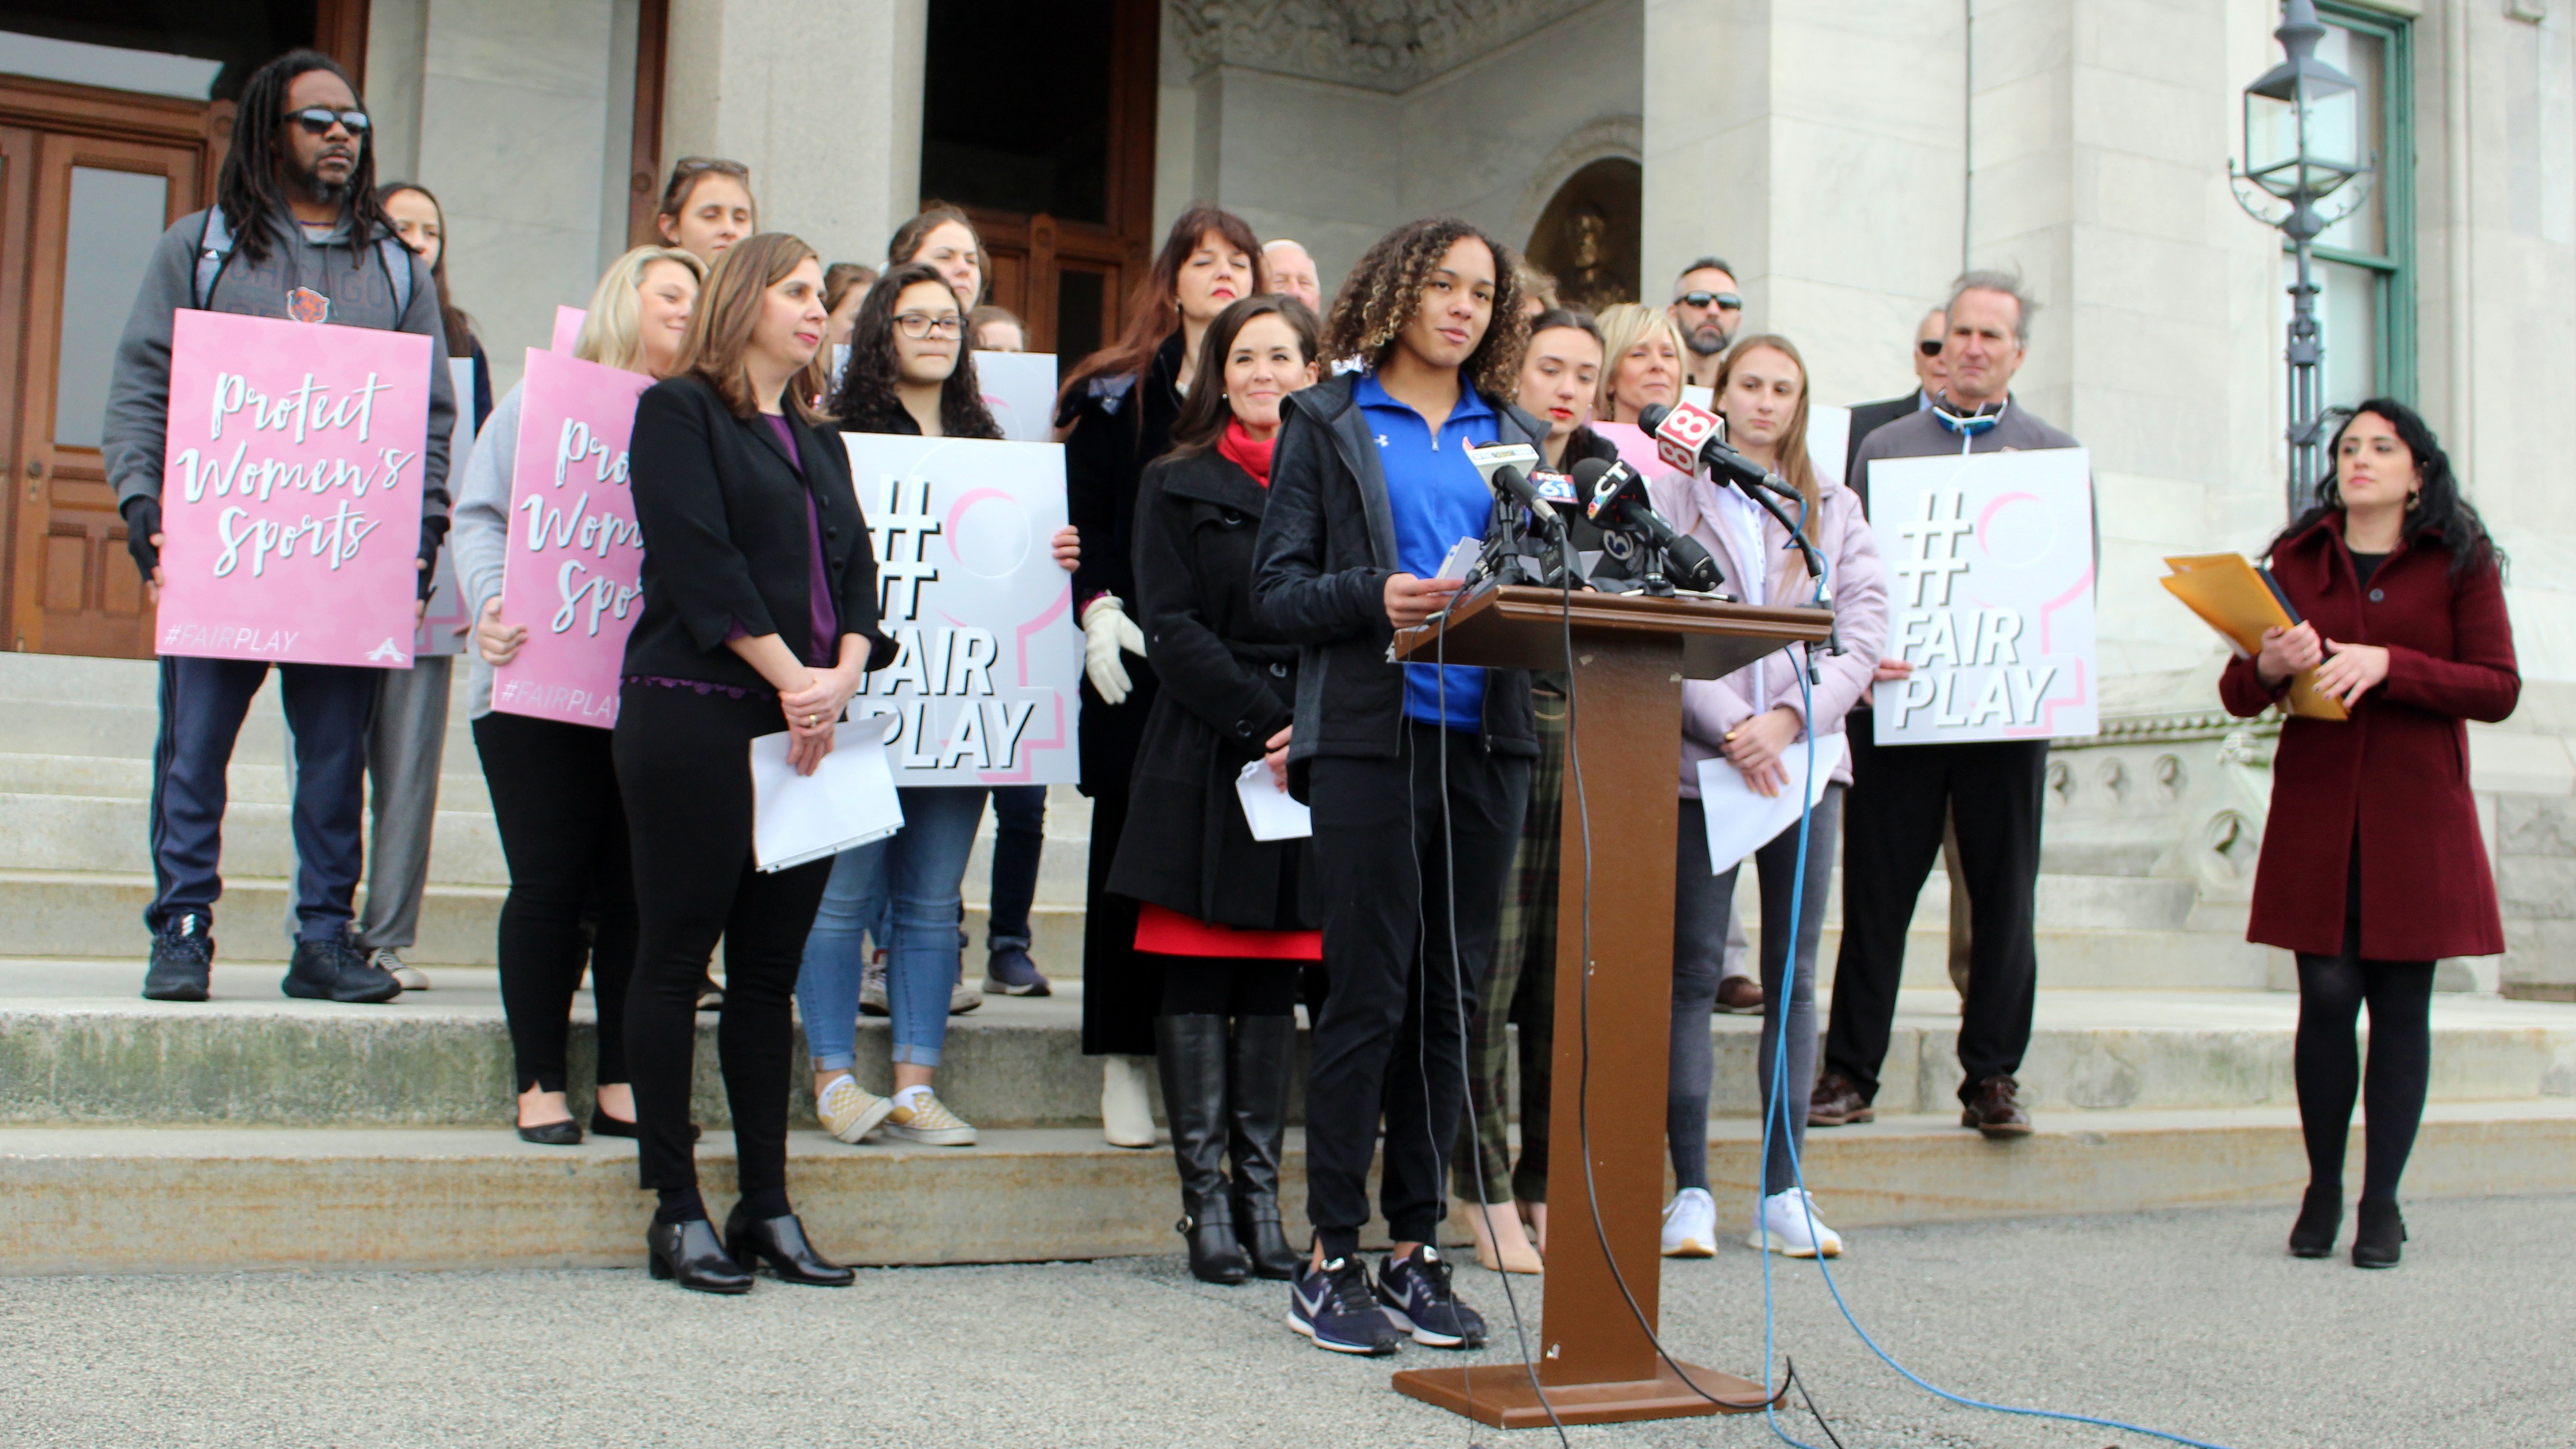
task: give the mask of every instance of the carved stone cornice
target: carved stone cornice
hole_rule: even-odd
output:
[[[1185,52],[1196,71],[1220,64],[1400,93],[1589,5],[1597,0],[1174,0],[1170,8]]]
[[[2101,718],[2099,735],[2089,738],[2071,738],[2052,741],[2052,749],[2059,750],[2154,744],[2199,740],[2221,740],[2241,731],[2258,740],[2278,736],[2281,720],[2272,710],[2251,720],[2239,719],[2217,710]]]

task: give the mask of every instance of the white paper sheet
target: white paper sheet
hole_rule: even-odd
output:
[[[1782,762],[1790,775],[1789,785],[1773,798],[1757,794],[1748,787],[1741,771],[1721,756],[1700,761],[1697,769],[1713,874],[1723,874],[1795,824],[1800,812],[1800,785],[1807,769],[1808,743],[1798,740],[1783,751]],[[1818,804],[1845,752],[1845,736],[1840,731],[1814,740],[1814,777],[1805,782],[1807,806]]]
[[[1239,774],[1236,786],[1254,840],[1265,842],[1312,837],[1310,808],[1279,788],[1263,759],[1249,762]]]
[[[785,731],[752,739],[749,748],[755,799],[755,857],[758,870],[773,873],[894,834],[904,823],[888,757],[886,736],[896,717],[878,716],[843,721],[836,729],[834,747],[811,776],[798,775],[786,759],[790,735]]]
[[[1434,577],[1441,579],[1464,579],[1482,553],[1482,541],[1471,537],[1462,537],[1447,554]]]

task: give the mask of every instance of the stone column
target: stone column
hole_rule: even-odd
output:
[[[1961,267],[1964,182],[1965,67],[1962,0],[1895,0],[1864,7],[1814,5],[1795,0],[1646,0],[1645,13],[1643,284],[1648,302],[1664,300],[1681,267],[1700,255],[1719,254],[1734,264],[1747,302],[1747,328],[1789,334],[1808,359],[1819,401],[1849,403],[1892,395],[1910,384],[1905,348],[1922,311]]]
[[[662,161],[692,154],[727,156],[751,167],[761,228],[794,232],[816,247],[828,262],[846,260],[881,266],[888,237],[917,208],[928,0],[671,0]]]

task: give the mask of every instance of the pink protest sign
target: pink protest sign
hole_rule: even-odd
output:
[[[553,353],[568,357],[574,354],[580,331],[586,320],[586,310],[558,304],[556,311],[550,349]]]
[[[650,376],[529,349],[524,377],[520,428],[513,457],[512,508],[502,596],[502,619],[526,627],[529,636],[512,662],[494,670],[493,707],[498,711],[607,728],[615,723],[624,644],[640,609],[639,576],[643,553],[628,473],[628,448],[637,400],[653,381]]]
[[[432,343],[426,335],[182,310],[174,318],[162,503],[165,535],[155,649],[167,655],[406,668],[412,664]]]

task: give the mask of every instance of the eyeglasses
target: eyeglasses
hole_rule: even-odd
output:
[[[327,134],[335,124],[344,128],[352,137],[364,137],[371,126],[368,116],[361,110],[335,110],[324,107],[312,107],[288,113],[287,118],[301,125],[308,134],[319,137]]]
[[[896,316],[893,320],[905,337],[918,340],[930,337],[954,338],[960,336],[963,330],[963,318],[954,313],[937,316],[915,312],[908,312]]]
[[[1916,346],[1921,355],[1926,358],[1937,358],[1943,353],[1945,344],[1943,339],[1937,338],[1918,339]]]
[[[1676,299],[1679,303],[1704,311],[1713,305],[1720,310],[1741,311],[1743,304],[1740,295],[1726,292],[1695,291],[1683,294]]]

